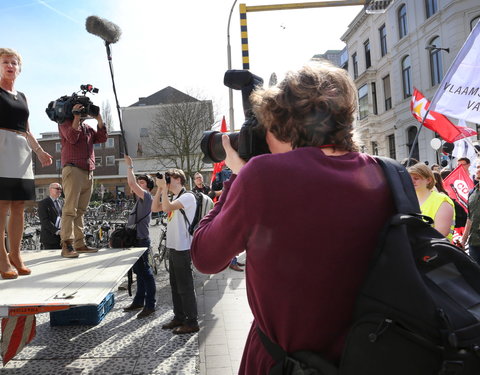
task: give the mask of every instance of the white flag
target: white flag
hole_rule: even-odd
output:
[[[472,31],[439,86],[431,102],[430,110],[455,118],[476,123],[480,123],[480,22],[478,22]]]

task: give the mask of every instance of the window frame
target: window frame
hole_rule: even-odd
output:
[[[115,146],[115,139],[111,137],[109,137],[108,139],[107,137],[107,142],[105,143],[105,147],[108,148],[114,148]]]
[[[352,59],[353,77],[354,79],[358,78],[358,61],[357,54],[356,52],[352,54]]]
[[[384,95],[384,104],[385,112],[391,109],[392,109],[392,96],[391,89],[390,74],[388,74],[382,78],[383,87]],[[388,92],[389,96],[387,98],[387,87],[386,82],[388,82]]]
[[[95,167],[101,167],[102,165],[102,156],[95,156]]]
[[[442,81],[443,75],[443,65],[441,51],[440,49],[429,49],[430,75],[432,88],[438,84]],[[430,41],[429,45],[435,46],[439,45],[440,37],[436,36]]]
[[[399,40],[406,36],[408,33],[407,13],[406,8],[406,4],[402,4],[399,8],[397,12],[397,17],[399,33]]]
[[[115,156],[113,155],[106,155],[105,158],[105,165],[108,166],[114,166],[115,164]],[[109,160],[112,160],[113,158],[113,161],[109,162]]]
[[[361,86],[358,90],[358,96],[359,108],[358,115],[360,120],[364,119],[364,118],[368,117],[368,88],[368,84],[365,83],[365,84]],[[361,95],[361,91],[362,91],[365,90],[365,94]]]
[[[370,68],[372,66],[371,61],[371,53],[370,42],[368,38],[364,43],[365,62],[366,69]]]
[[[426,19],[430,18],[438,12],[438,4],[437,0],[425,0],[425,5]]]
[[[411,78],[411,60],[410,55],[406,55],[401,61],[402,77],[402,83],[403,93],[404,99],[411,97],[413,93],[413,88]],[[408,65],[406,68],[405,64],[405,60],[406,62],[408,58]]]
[[[381,57],[385,56],[388,52],[387,40],[386,25],[384,24],[379,28],[380,44]]]

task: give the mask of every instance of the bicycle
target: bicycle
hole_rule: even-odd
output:
[[[161,226],[161,231],[159,243],[157,248],[157,252],[153,253],[151,252],[150,258],[153,270],[156,275],[163,261],[163,263],[166,271],[169,272],[169,251],[166,245],[166,239],[167,225],[165,221],[166,217],[164,213],[159,216],[159,223]]]

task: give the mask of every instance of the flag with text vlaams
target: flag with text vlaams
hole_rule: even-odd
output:
[[[448,142],[452,143],[460,139],[461,139],[478,134],[473,129],[463,126],[454,125],[450,120],[441,114],[430,110],[424,122],[425,127],[439,134],[441,138]],[[419,122],[422,122],[429,107],[430,103],[419,90],[415,89],[411,101],[410,106],[412,114]]]
[[[432,100],[431,109],[450,117],[476,123],[480,123],[480,21],[476,25],[473,29],[442,80]]]

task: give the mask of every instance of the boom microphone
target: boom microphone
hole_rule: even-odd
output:
[[[119,40],[121,35],[121,31],[120,27],[113,23],[103,18],[96,16],[89,16],[86,20],[86,30],[90,33],[100,37],[108,43],[115,43]]]

